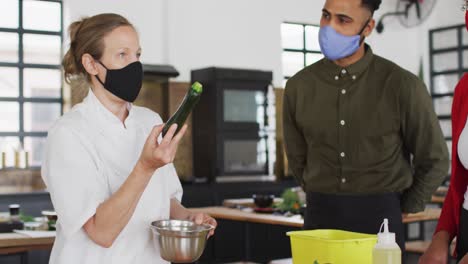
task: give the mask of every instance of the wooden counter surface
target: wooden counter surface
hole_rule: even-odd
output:
[[[11,254],[23,252],[32,250],[41,249],[51,249],[53,245],[55,238],[53,237],[37,237],[33,238],[22,234],[12,233],[0,233],[0,254]]]
[[[289,217],[280,215],[266,214],[261,214],[250,211],[235,209],[224,207],[203,207],[201,208],[188,208],[194,212],[203,212],[208,214],[217,219],[248,222],[275,225],[280,225],[301,228],[303,225],[303,220],[301,216],[297,215]],[[22,234],[12,233],[0,233],[0,254],[9,254],[27,251],[37,249],[51,249],[55,239],[54,237],[38,237],[32,238]],[[426,209],[424,212],[409,215],[403,219],[403,223],[410,223],[424,221],[431,221],[436,220],[440,217],[441,209],[437,208]]]
[[[192,208],[189,210],[196,212],[202,212],[206,213],[210,215],[216,219],[221,219],[237,221],[244,221],[248,222],[268,224],[289,226],[294,227],[303,227],[303,218],[297,215],[290,217],[282,216],[280,215],[264,214],[223,207],[205,207],[203,208]],[[422,212],[414,214],[410,214],[403,219],[403,223],[410,223],[424,221],[434,221],[439,219],[441,211],[441,209],[437,208],[430,208]]]
[[[252,212],[248,212],[236,209],[229,208],[223,207],[204,207],[202,208],[190,208],[191,211],[196,212],[201,212],[206,213],[210,215],[216,219],[223,219],[228,220],[248,222],[268,224],[289,226],[296,227],[302,227],[303,223],[303,219],[299,216],[288,217],[279,215],[265,214],[261,214]]]

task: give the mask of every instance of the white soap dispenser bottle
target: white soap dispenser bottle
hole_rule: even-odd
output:
[[[373,250],[373,264],[401,264],[401,251],[396,241],[395,237],[395,233],[389,232],[388,224],[388,220],[389,219],[385,218],[381,226],[377,235],[378,239],[376,244]],[[381,231],[383,226],[383,233]]]

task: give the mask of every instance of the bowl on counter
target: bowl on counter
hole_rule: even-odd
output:
[[[159,247],[161,257],[165,260],[174,263],[191,263],[197,261],[204,251],[209,232],[215,227],[207,224],[198,225],[191,221],[173,220],[159,220],[151,223],[151,228],[155,245]]]
[[[24,225],[24,230],[33,231],[46,231],[48,230],[48,226],[46,222],[41,222],[36,221],[32,222],[25,222]]]
[[[255,206],[259,208],[267,208],[272,206],[275,197],[274,195],[264,194],[254,194],[252,197],[254,201]]]

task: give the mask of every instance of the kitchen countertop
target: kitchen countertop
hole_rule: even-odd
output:
[[[35,237],[33,238],[26,235],[14,233],[0,233],[0,254],[12,254],[26,252],[31,250],[42,249],[51,249],[56,238],[47,236],[43,237]]]
[[[15,246],[19,246],[40,245],[44,245],[48,244],[52,245],[55,239],[54,237],[45,236],[43,237],[34,237],[34,238],[26,235],[15,233],[0,233],[0,248],[10,247]]]
[[[194,212],[201,212],[206,213],[210,215],[216,219],[223,219],[228,220],[249,222],[258,223],[268,224],[289,226],[298,227],[302,227],[303,223],[303,219],[298,215],[290,217],[283,216],[279,215],[266,214],[262,214],[235,209],[223,207],[203,207],[201,208],[188,208]]]
[[[266,224],[287,226],[301,228],[303,224],[303,218],[299,215],[288,217],[280,215],[264,214],[255,213],[251,211],[242,210],[224,207],[203,207],[201,208],[188,208],[194,212],[203,212],[208,214],[217,219],[221,219]],[[35,237],[33,238],[22,234],[12,233],[0,233],[0,254],[8,254],[19,253],[31,250],[40,249],[51,249],[55,239],[54,237]],[[430,208],[421,213],[411,214],[403,219],[403,223],[409,223],[416,222],[437,220],[440,216],[441,209],[435,208]]]
[[[303,227],[303,219],[298,215],[290,217],[279,215],[265,214],[261,214],[249,211],[224,207],[204,207],[202,208],[190,208],[191,211],[207,213],[216,219],[220,219],[237,221],[241,221],[277,225],[281,225],[295,227]],[[439,219],[441,211],[439,208],[429,208],[422,212],[408,215],[408,216],[403,218],[403,223],[410,223],[424,221],[434,221]]]

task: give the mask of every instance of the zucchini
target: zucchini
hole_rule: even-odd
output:
[[[180,130],[184,124],[188,116],[194,108],[200,99],[203,88],[202,84],[198,82],[194,82],[189,89],[182,102],[175,113],[172,115],[163,128],[162,132],[163,138],[167,132],[172,124],[177,124],[178,126],[175,134],[177,134]]]

